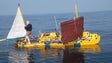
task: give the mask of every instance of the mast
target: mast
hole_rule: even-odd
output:
[[[75,1],[75,15],[74,19],[77,18],[78,18],[78,7],[76,3],[76,0]]]
[[[18,10],[20,10],[20,15],[22,18],[22,22],[25,24],[24,18],[22,13],[22,9],[21,8],[20,3],[18,3]]]
[[[63,44],[66,44],[77,39],[82,37],[83,30],[84,18],[85,17],[78,17],[78,7],[75,1],[75,11],[76,15],[75,15],[74,19],[66,21],[61,23],[61,27],[62,39]]]

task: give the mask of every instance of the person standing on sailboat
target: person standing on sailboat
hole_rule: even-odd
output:
[[[30,40],[30,36],[32,29],[32,23],[31,25],[30,21],[27,20],[26,22],[25,31],[26,29],[26,34],[25,41],[29,43],[30,44],[31,44]]]

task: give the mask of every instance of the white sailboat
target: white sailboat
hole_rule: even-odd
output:
[[[4,39],[0,39],[0,41],[3,41],[9,39],[13,39],[17,38],[24,37],[26,32],[24,28],[25,27],[25,23],[22,13],[21,8],[19,3],[18,5],[17,12],[12,26],[6,38]]]

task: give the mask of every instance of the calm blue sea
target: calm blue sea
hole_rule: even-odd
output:
[[[8,40],[4,42],[0,42],[0,63],[112,63],[112,29],[112,11],[104,11],[100,12],[93,12],[79,13],[80,16],[84,16],[85,17],[84,26],[84,30],[87,31],[94,33],[97,33],[101,35],[101,40],[98,46],[99,46],[99,48],[91,47],[94,49],[88,48],[86,48],[80,51],[80,48],[64,49],[37,49],[39,48],[31,49],[21,49],[13,47],[13,42],[14,44],[15,40]],[[54,16],[56,16],[56,20],[58,24],[58,28],[60,31],[60,22],[63,22],[69,20],[73,18],[75,14],[71,13],[65,13],[61,14],[51,14],[29,15],[24,15],[25,20],[30,20],[33,26],[33,30],[32,35],[39,35],[39,31],[42,32],[44,32],[55,31],[55,27],[56,28]],[[6,16],[0,16],[0,38],[5,38],[7,35],[10,29],[14,19],[15,15],[10,15]]]

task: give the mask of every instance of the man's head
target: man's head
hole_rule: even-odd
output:
[[[28,20],[27,19],[26,24],[30,24],[30,21]]]

